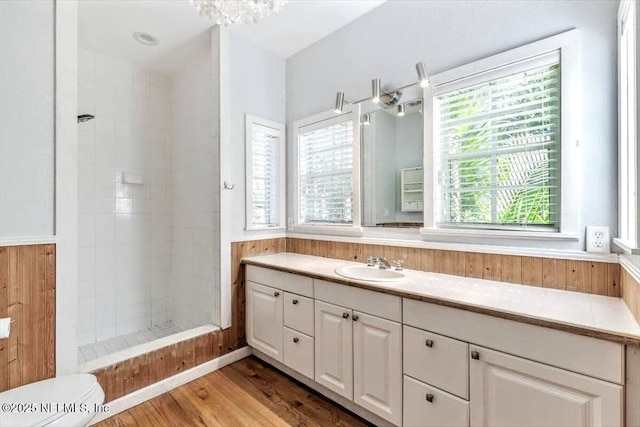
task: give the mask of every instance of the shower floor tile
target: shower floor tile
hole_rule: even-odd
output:
[[[140,331],[112,338],[94,343],[87,344],[78,348],[78,363],[82,364],[103,356],[109,355],[117,352],[123,350],[161,338],[178,333],[184,330],[175,325],[169,323],[164,325],[151,327]]]

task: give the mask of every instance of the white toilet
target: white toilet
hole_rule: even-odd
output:
[[[47,426],[72,427],[84,427],[96,416],[96,410],[104,401],[104,393],[95,376],[90,374],[74,374],[37,382],[16,388],[0,393],[0,427],[24,427]]]

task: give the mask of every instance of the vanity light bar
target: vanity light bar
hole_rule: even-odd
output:
[[[372,80],[372,93],[370,98],[365,98],[352,102],[344,99],[344,92],[337,92],[336,99],[335,113],[340,115],[343,111],[344,102],[351,104],[357,104],[369,99],[370,99],[372,103],[376,104],[380,103],[380,97],[383,92],[381,90],[381,79],[377,78]],[[424,62],[421,61],[416,64],[416,69],[418,76],[418,84],[423,88],[429,87],[430,83]],[[415,85],[415,82],[393,90],[397,92]]]

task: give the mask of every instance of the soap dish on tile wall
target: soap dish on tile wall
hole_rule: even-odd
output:
[[[127,184],[135,184],[140,185],[144,184],[144,177],[142,173],[136,172],[129,172],[123,171],[122,174],[122,183]]]

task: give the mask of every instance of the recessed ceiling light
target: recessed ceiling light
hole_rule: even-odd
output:
[[[147,33],[141,32],[134,32],[133,34],[133,38],[140,43],[149,46],[154,46],[159,44],[159,42],[157,38]]]

